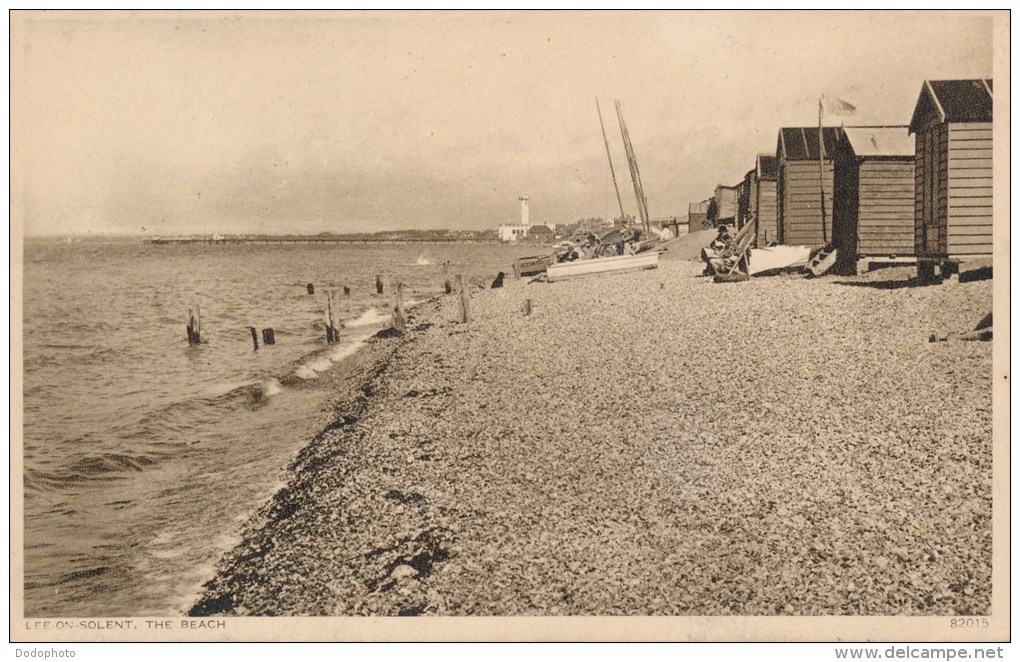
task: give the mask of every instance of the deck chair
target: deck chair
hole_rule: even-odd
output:
[[[748,273],[748,253],[755,238],[754,223],[746,223],[736,234],[732,243],[720,256],[723,264],[716,271],[721,274],[734,274],[743,264],[743,272]]]

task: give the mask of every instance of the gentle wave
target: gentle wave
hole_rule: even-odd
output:
[[[344,328],[357,328],[367,326],[374,326],[391,320],[392,316],[388,313],[382,313],[374,308],[370,308],[363,313],[358,317],[344,323]]]
[[[24,486],[26,491],[43,492],[59,489],[71,485],[100,480],[107,480],[119,474],[140,472],[165,459],[167,455],[159,454],[121,453],[109,452],[85,456],[78,459],[70,465],[64,468],[45,471],[34,469],[26,469],[24,473]]]
[[[336,363],[354,354],[363,347],[365,343],[373,334],[366,334],[350,339],[327,354],[318,356],[295,369],[294,374],[298,377],[305,380],[316,379],[320,373],[324,372],[330,368]]]

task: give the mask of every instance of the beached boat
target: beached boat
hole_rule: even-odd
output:
[[[515,276],[520,277],[534,276],[540,274],[545,271],[548,266],[556,262],[556,258],[555,254],[546,254],[548,255],[528,256],[518,258],[514,261],[513,266]]]
[[[811,248],[807,246],[793,246],[778,245],[759,249],[750,249],[748,275],[755,275],[776,270],[794,268],[807,265],[811,256]]]
[[[552,282],[594,274],[617,273],[637,270],[657,268],[660,251],[650,251],[634,255],[626,255],[566,262],[549,265],[546,269],[547,279]]]

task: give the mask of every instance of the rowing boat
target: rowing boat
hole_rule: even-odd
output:
[[[657,268],[660,251],[650,251],[633,255],[628,255],[572,261],[554,264],[547,266],[546,271],[547,278],[551,282],[559,281],[593,274],[616,273]]]

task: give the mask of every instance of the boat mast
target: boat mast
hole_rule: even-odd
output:
[[[614,168],[612,162],[610,151],[599,104],[597,97],[596,98],[596,104],[601,127],[612,177],[620,211],[620,217],[621,223],[624,221],[625,217],[624,211],[622,205],[622,201],[619,190]]]
[[[620,102],[616,99],[615,104],[627,157],[630,172],[636,195],[639,214],[644,232],[649,235],[651,231],[650,220],[647,209],[647,202],[645,197],[637,164],[633,149],[622,113]]]

